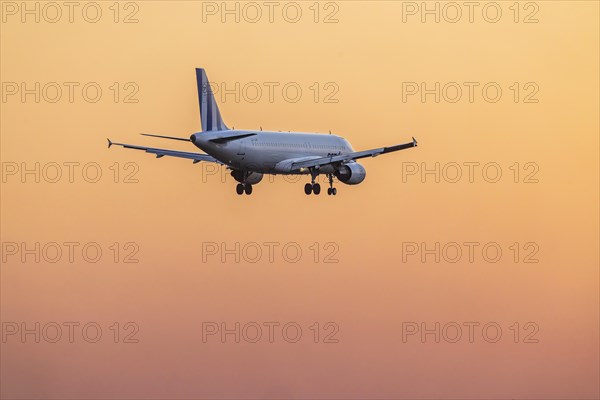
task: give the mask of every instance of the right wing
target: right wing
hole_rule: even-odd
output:
[[[369,150],[343,154],[311,159],[303,161],[294,162],[290,165],[292,171],[298,170],[302,168],[317,168],[326,165],[336,163],[346,163],[358,159],[368,157],[375,157],[379,155],[393,152],[410,148],[417,146],[417,142],[413,136],[412,142]]]
[[[107,139],[109,148],[113,145],[117,145],[126,148],[130,149],[143,150],[148,153],[155,154],[158,159],[164,156],[168,156],[182,158],[191,159],[195,164],[201,161],[208,162],[212,162],[220,164],[224,164],[219,161],[213,157],[206,154],[186,152],[164,149],[155,148],[133,145],[113,142]]]

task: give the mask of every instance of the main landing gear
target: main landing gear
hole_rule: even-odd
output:
[[[315,183],[315,179],[317,175],[314,171],[311,171],[311,183],[307,183],[304,188],[305,195],[309,195],[312,193],[319,195],[321,191],[320,183]],[[333,186],[333,174],[326,174],[329,179],[329,183],[330,187],[326,190],[328,195],[337,195],[337,190]]]
[[[307,183],[304,188],[305,194],[307,195],[311,195],[309,194],[314,193],[316,195],[320,194],[321,189],[319,183]]]
[[[310,169],[311,179],[311,183],[307,183],[304,188],[304,191],[306,195],[311,195],[309,194],[314,193],[316,195],[320,194],[321,188],[319,183],[315,183],[315,179],[318,175],[318,172],[314,169]]]
[[[251,184],[247,184],[239,183],[236,187],[236,193],[239,195],[243,195],[241,194],[246,193],[248,195],[252,194],[253,188]]]
[[[236,186],[236,193],[239,195],[246,193],[246,195],[251,195],[253,190],[252,184],[247,183],[247,179],[251,176],[252,172],[237,170],[235,170],[230,174],[239,182]],[[258,181],[254,179],[254,183],[258,183],[260,180],[259,178]]]

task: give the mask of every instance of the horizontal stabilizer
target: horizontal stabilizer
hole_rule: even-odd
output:
[[[211,162],[219,164],[223,164],[211,156],[206,154],[178,151],[166,149],[154,148],[147,147],[121,143],[116,143],[109,140],[111,139],[107,139],[109,148],[113,145],[117,145],[126,148],[131,149],[142,150],[148,153],[156,155],[157,159],[166,156],[189,159],[193,160],[195,163],[203,161],[207,162]]]
[[[244,133],[246,134],[228,135],[227,135],[216,138],[209,140],[209,141],[214,143],[221,144],[240,139],[256,135],[256,133]]]
[[[161,138],[166,139],[184,141],[188,141],[186,142],[192,141],[188,138],[184,138],[167,136],[153,134],[141,133],[140,135],[151,137]]]

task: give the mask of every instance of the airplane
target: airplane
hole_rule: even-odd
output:
[[[193,134],[188,138],[175,137],[143,133],[141,135],[165,139],[190,142],[206,153],[187,152],[112,142],[108,139],[108,147],[115,145],[130,149],[142,150],[159,158],[167,156],[193,160],[194,164],[200,162],[209,162],[224,165],[231,171],[231,176],[238,182],[235,193],[250,195],[253,191],[253,186],[259,183],[265,174],[310,175],[311,181],[304,186],[305,195],[320,194],[321,186],[314,181],[321,173],[327,176],[329,182],[328,195],[337,195],[337,189],[333,186],[334,178],[347,185],[354,185],[362,183],[366,176],[366,169],[355,160],[376,156],[418,146],[414,137],[407,143],[361,151],[355,151],[347,140],[337,135],[294,132],[271,132],[259,130],[243,130],[229,129],[222,118],[204,68],[196,68],[196,74],[200,113],[201,131]]]

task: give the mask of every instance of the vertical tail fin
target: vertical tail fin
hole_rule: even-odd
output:
[[[201,119],[201,127],[202,131],[227,130],[229,129],[223,121],[206,74],[204,69],[200,68],[196,68],[197,86],[198,90],[199,104]]]

